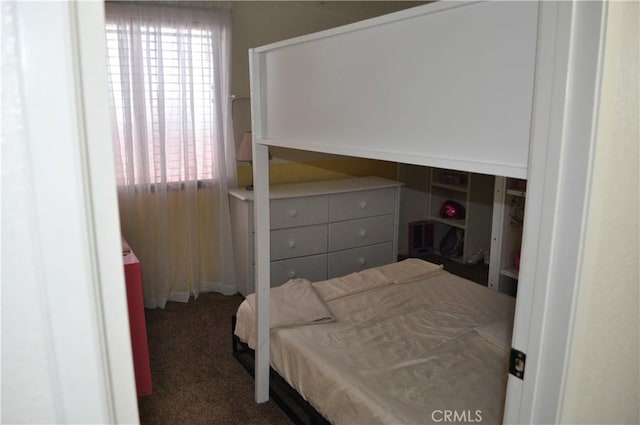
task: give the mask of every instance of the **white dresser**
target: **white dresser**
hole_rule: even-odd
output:
[[[320,281],[368,268],[396,261],[400,189],[401,183],[376,177],[360,177],[345,179],[270,186],[271,260],[271,286],[277,286],[295,277],[305,278],[311,281]],[[254,239],[253,192],[238,188],[229,191],[232,217],[232,230],[238,291],[244,295],[254,292]]]

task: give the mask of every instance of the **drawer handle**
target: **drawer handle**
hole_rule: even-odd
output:
[[[289,216],[292,217],[296,217],[297,215],[297,211],[296,209],[293,209],[289,210]]]
[[[288,274],[290,278],[295,278],[297,274],[295,270],[290,270]]]
[[[294,240],[289,240],[288,245],[289,248],[294,248],[296,245],[296,241]]]
[[[361,229],[359,233],[359,235],[363,238],[367,236],[368,232],[366,229]]]
[[[358,261],[360,265],[360,266],[364,266],[367,262],[366,259],[361,257],[361,259],[360,257]]]
[[[360,207],[363,209],[367,208],[368,207],[368,203],[365,199],[365,201],[361,201],[360,203]]]

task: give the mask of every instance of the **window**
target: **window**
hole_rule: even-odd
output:
[[[215,168],[213,135],[220,134],[220,114],[216,112],[215,74],[218,70],[214,64],[214,32],[194,23],[171,24],[132,19],[120,19],[115,22],[108,18],[106,29],[108,56],[108,70],[111,92],[112,114],[118,185],[126,185],[144,183],[177,182],[213,179],[217,174]]]

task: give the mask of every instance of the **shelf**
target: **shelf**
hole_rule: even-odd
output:
[[[432,186],[435,187],[451,190],[466,193],[468,189],[466,184],[460,185],[455,185],[436,182],[432,182]]]
[[[507,189],[507,194],[512,196],[525,197],[526,197],[526,191],[519,190],[515,189]]]
[[[474,268],[465,261],[474,253],[478,251],[489,251],[491,244],[491,231],[494,184],[494,176],[460,171],[432,168],[429,185],[429,193],[428,218],[433,224],[433,246],[437,251],[450,232],[455,232],[458,239],[463,238],[463,245],[458,257],[447,259],[461,268]],[[464,209],[464,219],[455,219],[449,216],[442,217],[440,213],[443,205],[448,202],[456,202]],[[446,241],[448,247],[452,241]]]
[[[519,275],[519,270],[516,268],[512,266],[513,267],[509,267],[502,269],[501,268],[500,274],[517,280]]]
[[[432,221],[445,224],[451,226],[456,227],[461,229],[465,229],[466,228],[465,221],[464,219],[460,220],[450,219],[443,218],[435,216],[430,217],[431,222]]]

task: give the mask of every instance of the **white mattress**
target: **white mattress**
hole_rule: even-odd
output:
[[[508,358],[515,299],[444,271],[431,268],[417,271],[414,260],[412,271],[401,279],[385,279],[385,268],[397,272],[399,263],[364,272],[313,284],[336,320],[330,323],[275,328],[271,330],[271,365],[294,388],[333,424],[421,424],[441,421],[446,410],[485,423],[501,423],[508,369]],[[253,310],[245,301],[238,310],[236,334],[252,346],[254,339]]]

